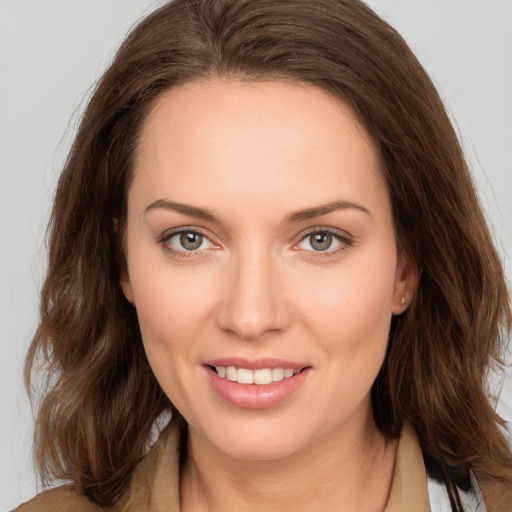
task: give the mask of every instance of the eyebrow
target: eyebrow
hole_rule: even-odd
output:
[[[355,209],[371,216],[371,212],[366,207],[354,202],[342,200],[336,201],[315,207],[297,211],[289,215],[284,222],[293,224],[324,215],[338,210]],[[208,221],[217,224],[222,224],[222,221],[212,211],[205,209],[164,199],[160,199],[150,204],[145,210],[145,214],[159,208],[174,211],[192,217]]]
[[[287,222],[291,224],[314,218],[339,210],[355,209],[371,216],[371,212],[364,206],[354,202],[343,200],[339,200],[333,202],[293,213],[286,218]]]
[[[201,208],[181,203],[170,201],[164,199],[160,199],[150,204],[145,210],[145,213],[161,208],[167,210],[175,211],[191,217],[193,217],[209,221],[218,224],[222,223],[220,219],[212,212],[206,209]]]

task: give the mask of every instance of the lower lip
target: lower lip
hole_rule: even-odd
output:
[[[211,385],[218,395],[228,403],[236,407],[250,409],[262,409],[271,407],[277,405],[297,390],[305,381],[309,372],[310,368],[306,368],[293,376],[283,380],[264,385],[246,384],[231,381],[225,378],[219,377],[217,373],[209,367],[205,367],[207,377]]]

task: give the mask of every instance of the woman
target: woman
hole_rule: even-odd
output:
[[[362,3],[345,0],[229,0],[203,1],[177,0],[152,13],[128,37],[99,84],[86,111],[58,187],[52,219],[49,269],[42,296],[42,318],[27,359],[27,381],[42,356],[48,381],[36,424],[36,456],[43,479],[63,479],[71,484],[40,495],[19,510],[339,510],[443,510],[488,510],[512,510],[512,456],[500,421],[485,393],[485,374],[499,361],[512,320],[503,272],[485,224],[457,138],[434,86],[399,35]],[[145,456],[155,423],[171,410],[172,420]]]

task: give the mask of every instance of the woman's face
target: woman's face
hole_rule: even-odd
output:
[[[415,272],[398,254],[389,196],[380,174],[378,156],[374,144],[347,106],[312,86],[276,82],[244,83],[219,79],[192,83],[170,91],[158,100],[144,125],[129,194],[126,247],[127,271],[121,282],[125,295],[136,307],[148,360],[163,390],[188,422],[193,436],[230,457],[266,459],[284,458],[350,432],[360,432],[371,418],[370,389],[384,359],[392,314],[402,312],[401,298],[411,296]]]

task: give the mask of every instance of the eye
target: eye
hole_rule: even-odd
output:
[[[329,249],[332,245],[334,238],[332,234],[328,233],[315,233],[308,236],[307,239],[308,242],[313,249],[317,251],[324,251]]]
[[[198,233],[190,232],[186,232],[173,236],[171,239],[178,238],[180,246],[186,250],[192,251],[200,248],[203,243],[204,239],[203,235]]]
[[[314,253],[326,253],[324,254],[319,254],[316,256],[330,256],[335,254],[353,244],[353,238],[345,233],[332,231],[325,229],[316,229],[315,231],[311,231],[305,235],[295,247],[299,250],[305,250]]]
[[[203,250],[219,248],[211,242],[207,236],[200,232],[192,229],[183,229],[174,230],[170,233],[167,233],[161,237],[158,241],[166,251],[170,252],[173,256],[180,257],[189,257],[201,252]]]

